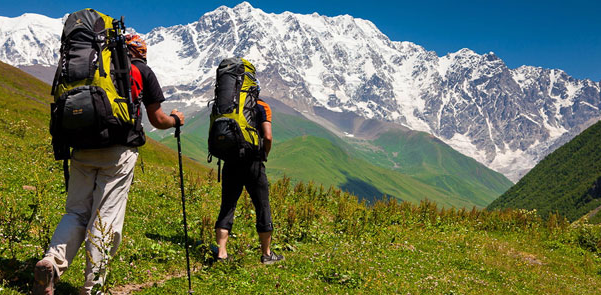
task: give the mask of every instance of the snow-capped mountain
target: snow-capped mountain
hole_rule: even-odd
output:
[[[547,154],[601,118],[600,84],[595,81],[574,79],[563,71],[524,66],[511,70],[493,53],[481,54],[465,49],[440,57],[434,52],[413,43],[392,41],[368,21],[347,16],[328,17],[317,14],[303,15],[290,13],[268,14],[244,2],[233,8],[221,7],[202,16],[197,22],[165,28],[160,26],[144,36],[149,44],[149,64],[156,72],[170,101],[178,101],[196,109],[203,107],[212,98],[215,68],[224,57],[243,56],[257,67],[263,95],[273,97],[301,111],[308,117],[320,121],[313,108],[320,107],[335,112],[351,112],[367,118],[393,122],[434,135],[461,152],[516,181]],[[0,24],[0,59],[16,66],[46,62],[51,65],[57,64],[56,57],[42,60],[37,52],[58,47],[61,20],[54,20],[58,25],[35,24],[30,15],[24,15],[28,30],[11,30]],[[56,39],[35,43],[8,43],[3,40],[30,40],[28,31],[40,35],[56,34]],[[17,20],[2,18],[0,22]]]
[[[30,13],[26,13],[18,17],[10,18],[0,16],[0,60],[15,66],[44,65],[49,65],[56,66],[59,55],[60,43],[60,38],[62,31],[63,24],[61,19],[54,19],[42,15]]]

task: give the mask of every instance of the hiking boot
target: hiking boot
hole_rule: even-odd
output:
[[[261,258],[261,263],[265,264],[266,265],[274,264],[275,263],[284,260],[284,256],[282,255],[278,255],[271,251],[270,255],[266,256],[267,255],[262,255]]]
[[[55,275],[53,266],[51,262],[47,260],[41,260],[36,263],[34,273],[34,278],[33,295],[54,295],[54,283]]]
[[[228,263],[233,261],[232,257],[228,256],[224,257],[226,258],[221,258],[217,257],[215,258],[215,262],[220,263]]]

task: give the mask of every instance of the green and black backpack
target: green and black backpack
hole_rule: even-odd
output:
[[[142,146],[145,142],[145,136],[141,126],[140,103],[137,99],[132,99],[130,70],[131,66],[124,35],[125,27],[122,18],[117,20],[91,9],[85,9],[69,15],[65,22],[61,38],[60,59],[52,87],[54,102],[51,106],[51,122],[50,130],[56,160],[65,160],[70,158],[70,148],[90,149],[107,147],[116,144],[131,146]]]
[[[210,119],[210,123],[208,143],[209,155],[208,159],[210,163],[213,155],[220,160],[232,161],[257,158],[261,149],[261,139],[259,133],[255,127],[255,108],[259,94],[259,86],[255,74],[255,67],[249,62],[242,58],[227,58],[222,61],[217,68],[215,92]]]

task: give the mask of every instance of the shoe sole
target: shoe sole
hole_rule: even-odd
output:
[[[279,260],[271,260],[263,262],[261,263],[265,265],[270,265],[286,260],[283,258]]]
[[[233,261],[233,259],[229,256],[225,258],[218,258],[217,257],[216,262],[221,263],[227,263]]]
[[[35,284],[34,282],[33,295],[54,295],[54,290],[53,285],[54,273],[52,265],[48,262],[44,261],[41,261],[36,264],[34,274]]]

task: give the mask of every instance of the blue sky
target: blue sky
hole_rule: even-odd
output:
[[[454,1],[415,0],[411,1],[352,1],[313,1],[249,0],[253,6],[269,13],[280,13],[284,11],[306,14],[315,12],[328,16],[347,14],[372,21],[384,33],[395,41],[410,41],[435,51],[439,56],[465,48],[469,48],[481,54],[493,51],[512,68],[528,65],[562,69],[576,78],[587,78],[597,81],[601,81],[601,1],[585,0],[560,1],[556,0],[542,1],[538,0]],[[212,0],[180,1],[159,1],[155,0],[139,1],[71,1],[26,0],[16,1],[1,0],[0,5],[0,16],[14,17],[26,12],[40,13],[52,17],[61,17],[65,14],[89,6],[114,17],[126,15],[126,25],[131,26],[144,33],[157,26],[169,26],[193,22],[205,13],[223,5],[232,7],[242,1],[216,1]]]

